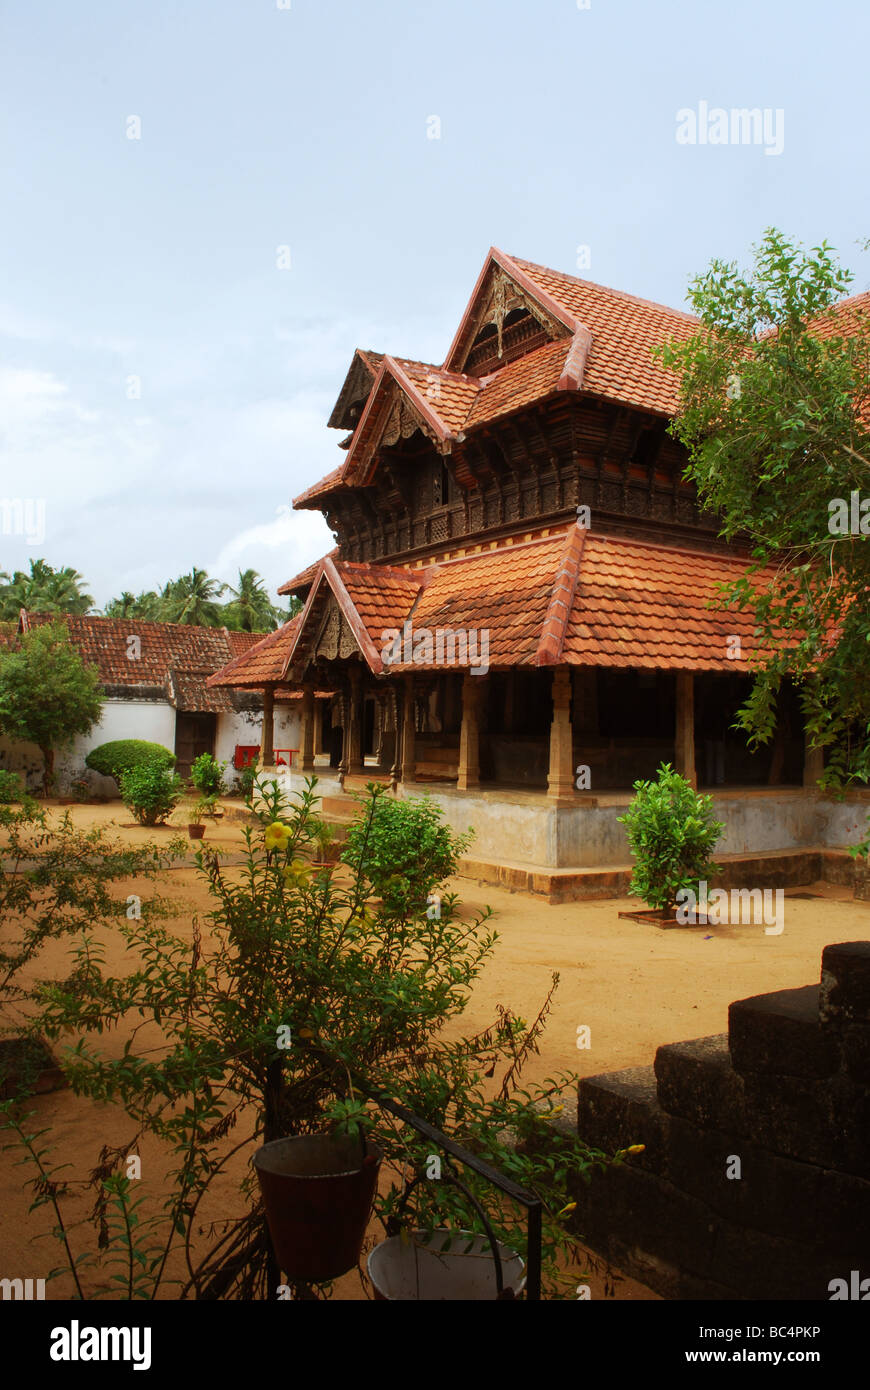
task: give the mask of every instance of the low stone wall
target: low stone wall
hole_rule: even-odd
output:
[[[574,1186],[577,1231],[591,1247],[668,1299],[830,1299],[870,1276],[870,941],[829,945],[823,953],[821,984],[742,1000],[730,1005],[728,1034],[660,1047],[653,1066],[585,1078],[578,1089],[578,1130],[588,1144],[608,1151],[643,1143],[646,1150],[631,1161]]]
[[[476,860],[498,860],[538,867],[565,868],[619,868],[632,861],[625,832],[618,819],[630,804],[631,794],[594,798],[568,806],[548,805],[544,796],[489,790],[474,792],[416,785],[398,789],[402,796],[430,795],[441,807],[448,825],[462,832],[472,825],[476,831],[472,854]],[[726,825],[716,851],[721,855],[762,854],[794,849],[843,848],[861,840],[870,808],[866,794],[854,793],[841,803],[812,790],[796,789],[713,794],[715,816]]]

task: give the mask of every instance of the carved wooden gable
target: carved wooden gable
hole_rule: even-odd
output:
[[[506,320],[511,316],[517,318],[517,311],[524,311],[528,318],[526,331],[532,330],[541,340],[554,340],[569,335],[565,325],[543,308],[534,297],[527,293],[498,264],[493,264],[466,329],[459,357],[450,364],[453,370],[478,374],[479,366],[475,359],[480,358],[482,345],[479,341],[485,329],[494,326],[493,345],[482,355],[494,357],[494,365],[502,365],[505,353]],[[538,346],[537,342],[532,342],[529,346]]]
[[[329,596],[312,649],[312,659],[323,658],[327,660],[345,659],[359,653],[359,647],[342,613],[334,596]]]

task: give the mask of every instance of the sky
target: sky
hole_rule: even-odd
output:
[[[22,503],[0,511],[0,570],[24,569],[36,557],[80,570],[99,608],[120,592],[154,588],[196,565],[227,583],[251,566],[274,588],[331,548],[334,540],[319,513],[292,512],[291,499],[341,461],[340,434],[325,424],[357,346],[442,363],[489,247],[677,307],[685,307],[688,282],[716,257],[746,265],[765,228],[774,226],[811,247],[826,239],[855,275],[854,292],[870,288],[868,172],[870,8],[849,0],[729,0],[728,5],[695,0],[221,0],[0,0],[0,500]],[[760,143],[747,142],[738,124],[719,142],[713,113],[744,108],[768,113]]]

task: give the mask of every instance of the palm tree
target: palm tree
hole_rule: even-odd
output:
[[[262,578],[255,570],[250,568],[239,572],[238,587],[225,586],[235,600],[224,607],[224,618],[227,625],[237,630],[252,632],[264,632],[273,630],[282,616],[277,608],[271,603]]]
[[[123,591],[119,597],[111,600],[104,605],[103,615],[107,617],[122,619],[136,616],[137,599],[130,591]]]
[[[222,626],[222,611],[216,600],[222,596],[226,586],[210,578],[206,571],[193,567],[190,573],[166,584],[161,595],[161,616],[163,620],[190,625],[213,626]]]
[[[0,589],[0,617],[7,619],[17,618],[19,610],[23,608],[36,612],[85,614],[93,607],[93,597],[82,589],[83,577],[69,566],[57,571],[42,558],[30,561],[30,574],[16,570],[11,577],[7,574],[0,575],[6,582]]]

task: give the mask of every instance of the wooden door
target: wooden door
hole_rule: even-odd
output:
[[[175,752],[177,757],[176,772],[185,780],[189,779],[192,762],[203,752],[214,753],[216,729],[216,715],[212,713],[200,713],[178,712],[176,718]]]

